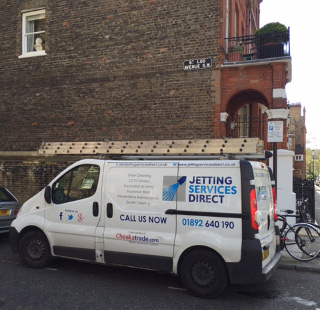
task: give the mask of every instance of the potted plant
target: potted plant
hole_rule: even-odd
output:
[[[284,52],[283,45],[288,42],[289,38],[289,33],[288,28],[284,25],[278,22],[272,22],[255,31],[255,38],[256,46],[258,54],[258,58],[280,57],[284,56]]]
[[[234,45],[229,47],[228,50],[228,60],[231,62],[241,61],[243,57],[243,52],[244,50],[242,42],[238,42],[238,43]]]

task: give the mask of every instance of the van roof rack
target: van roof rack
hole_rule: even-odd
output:
[[[204,139],[182,140],[165,140],[143,141],[105,141],[83,142],[43,142],[37,152],[42,155],[103,155],[111,157],[123,158],[128,156],[132,157],[141,158],[146,156],[155,158],[155,156],[180,157],[200,156],[204,157],[245,158],[250,158],[265,159],[265,154],[263,141],[258,138],[228,138],[224,139]]]

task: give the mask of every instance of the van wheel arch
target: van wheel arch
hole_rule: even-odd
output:
[[[50,262],[52,258],[50,245],[46,236],[43,231],[36,227],[29,227],[22,231],[19,241],[18,248],[19,255],[23,262],[28,266],[34,268],[42,268],[47,266]]]
[[[227,267],[221,255],[212,249],[205,247],[192,247],[183,252],[179,260],[178,267],[178,273],[186,289],[194,296],[204,298],[214,298],[220,295],[225,289],[229,283],[229,277]]]
[[[21,240],[25,235],[31,231],[37,231],[43,234],[44,236],[45,234],[39,227],[35,226],[28,226],[26,227],[25,227],[21,230],[19,234],[18,242],[17,246],[19,250],[19,245]],[[46,238],[48,239],[47,236]]]
[[[204,246],[193,246],[184,250],[184,251],[180,256],[178,262],[178,268],[177,266],[178,275],[180,275],[181,264],[184,258],[191,252],[202,250],[205,250],[214,253],[220,257],[223,262],[224,260],[220,254],[216,251],[211,248]]]

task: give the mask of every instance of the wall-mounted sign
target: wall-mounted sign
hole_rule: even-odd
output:
[[[200,59],[190,60],[184,61],[183,67],[185,71],[192,70],[203,69],[207,69],[212,67],[212,59],[210,58],[202,58]]]
[[[270,142],[283,142],[283,121],[269,121],[268,124],[268,137],[267,141]]]

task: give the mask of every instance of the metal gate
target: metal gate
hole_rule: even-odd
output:
[[[293,180],[293,190],[296,195],[296,209],[299,210],[299,206],[301,206],[304,202],[314,222],[315,219],[315,192],[314,181],[312,180],[304,180],[294,177]]]

